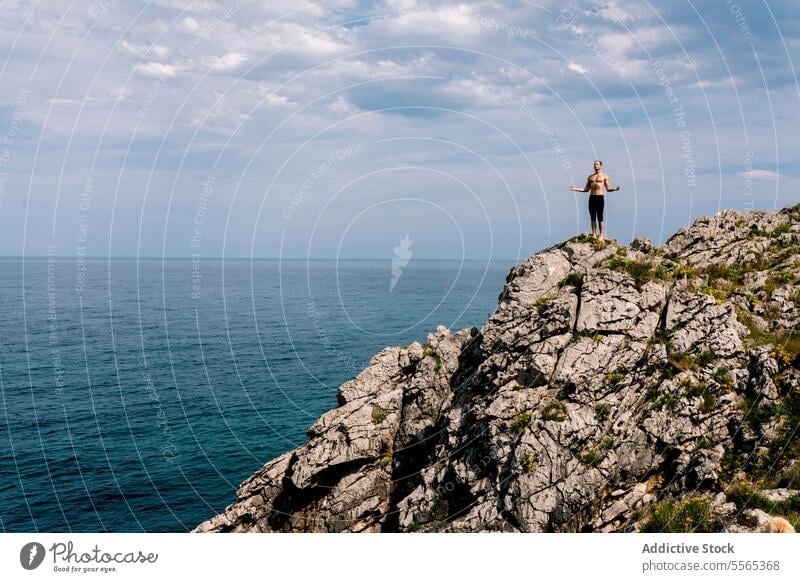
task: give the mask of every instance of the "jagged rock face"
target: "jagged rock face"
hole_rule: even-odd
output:
[[[800,314],[800,206],[776,213],[727,211],[680,230],[660,250],[643,238],[626,247],[579,237],[536,254],[510,271],[496,312],[482,328],[452,332],[441,326],[421,344],[383,349],[359,376],[339,387],[338,407],[326,413],[308,430],[308,443],[275,459],[242,484],[236,502],[194,531],[211,531],[630,531],[671,528],[654,520],[688,500],[709,515],[697,528],[732,531],[779,531],[764,509],[800,507],[798,423],[800,416],[800,342],[796,332]],[[743,486],[762,506],[748,506]]]

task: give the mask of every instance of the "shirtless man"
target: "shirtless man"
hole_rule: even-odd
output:
[[[576,188],[574,185],[569,189],[574,192],[590,192],[589,201],[589,210],[592,230],[592,234],[596,236],[597,232],[597,222],[599,222],[599,240],[604,240],[604,220],[603,216],[604,206],[604,189],[608,192],[619,191],[619,186],[611,187],[608,175],[602,173],[602,161],[597,160],[593,163],[595,172],[587,178],[587,182],[585,187],[581,189]]]

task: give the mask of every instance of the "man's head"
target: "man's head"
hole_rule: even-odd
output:
[[[594,168],[596,171],[601,169],[603,165],[602,161],[598,160],[595,160],[594,163]]]

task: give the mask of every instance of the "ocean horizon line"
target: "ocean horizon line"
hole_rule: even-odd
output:
[[[215,257],[199,257],[202,261],[290,261],[294,262],[305,261],[323,261],[327,262],[346,261],[391,261],[393,257],[343,257],[339,258],[323,257]],[[194,261],[197,257],[165,257],[143,256],[139,257],[129,256],[119,256],[88,255],[79,258],[84,260],[95,261],[101,260],[126,261],[144,260],[149,261]],[[517,259],[467,259],[439,258],[431,259],[419,258],[414,261],[435,263],[436,262],[467,263],[524,261],[528,257]],[[80,257],[72,255],[0,255],[0,260],[7,259],[46,260],[51,258],[76,260]]]
[[[305,261],[326,262],[349,261],[359,262],[378,261],[391,261],[393,257],[342,257],[338,258],[322,257],[225,257],[218,256],[206,257],[167,256],[163,257],[155,256],[116,256],[88,255],[80,257],[72,255],[0,255],[0,260],[14,259],[35,260],[46,260],[50,258],[59,259],[76,260],[80,259],[87,260],[117,260],[122,261],[145,260],[169,260],[192,261],[196,259],[221,261],[225,260],[232,261],[281,261],[298,262]],[[518,262],[524,260],[528,256],[517,259],[505,258],[477,259],[447,258],[415,258],[414,261],[423,262]]]

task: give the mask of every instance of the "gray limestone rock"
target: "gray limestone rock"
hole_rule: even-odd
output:
[[[798,447],[791,434],[800,402],[800,360],[795,326],[800,318],[800,206],[777,212],[722,212],[678,231],[661,249],[639,237],[628,247],[581,236],[544,250],[511,269],[496,310],[481,328],[453,332],[440,326],[423,341],[382,350],[359,375],[338,388],[338,406],[322,415],[308,430],[308,442],[266,464],[240,486],[236,500],[221,513],[196,527],[197,532],[250,531],[390,532],[425,531],[507,531],[512,532],[641,531],[660,502],[678,505],[694,498],[706,499],[717,531],[769,531],[771,517],[756,507],[740,506],[725,497],[732,481],[783,483],[760,494],[769,501],[782,502],[796,494]]]

